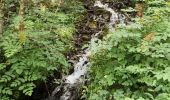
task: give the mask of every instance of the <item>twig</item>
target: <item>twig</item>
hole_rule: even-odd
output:
[[[49,90],[47,86],[46,81],[44,81],[46,90],[48,94],[49,98],[50,96]]]

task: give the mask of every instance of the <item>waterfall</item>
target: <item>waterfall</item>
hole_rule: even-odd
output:
[[[83,50],[84,53],[80,54],[77,55],[80,55],[79,60],[75,65],[74,63],[74,72],[71,74],[67,76],[66,77],[64,82],[62,87],[62,85],[58,87],[56,87],[52,94],[52,96],[53,100],[75,100],[73,99],[72,99],[72,95],[73,95],[70,90],[73,90],[71,89],[76,88],[78,83],[83,83],[83,81],[86,81],[82,79],[82,76],[85,76],[87,72],[88,68],[88,67],[90,64],[88,57],[90,56],[90,47],[86,48],[88,49]],[[107,4],[103,4],[99,1],[96,1],[94,4],[95,7],[98,7],[103,9],[107,11],[111,14],[109,23],[107,24],[109,31],[113,31],[115,30],[113,26],[119,21],[119,23],[124,23],[124,19],[125,17],[121,14],[117,13],[114,9],[110,8],[109,7]],[[91,40],[89,41],[89,45],[90,44],[98,38],[98,35],[101,33],[99,32],[91,36]],[[61,91],[61,87],[62,88],[62,92],[63,92],[60,97],[57,97],[60,99],[54,99],[56,94]]]

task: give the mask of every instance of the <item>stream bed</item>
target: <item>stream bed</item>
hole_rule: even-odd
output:
[[[99,35],[101,35],[102,31],[99,31],[99,32],[91,34],[90,39],[87,45],[89,46],[85,49],[81,49],[81,53],[76,55],[79,59],[78,61],[74,61],[75,63],[73,64],[74,70],[70,75],[64,76],[63,82],[61,86],[56,87],[52,93],[52,94],[49,98],[49,100],[78,100],[78,93],[76,93],[79,87],[79,84],[81,84],[85,83],[86,80],[85,77],[87,73],[87,71],[90,65],[89,57],[91,52],[90,51],[90,46],[92,42],[97,42],[98,38],[99,40]],[[109,16],[106,20],[110,19],[109,20],[105,25],[107,27],[108,31],[113,31],[115,30],[114,27],[117,23],[124,23],[124,22],[126,18],[124,15],[117,12],[112,8],[110,8],[108,4],[105,4],[100,1],[95,1],[93,5],[93,7],[101,9],[109,13],[107,16]],[[98,18],[101,18],[99,20],[103,20],[101,14],[100,17],[98,16],[93,16],[93,21],[97,21],[97,17]],[[95,23],[94,24],[93,22],[94,26],[91,25],[92,28],[96,28]]]
[[[58,76],[58,72],[56,72],[57,78],[54,79],[60,79],[60,83],[56,85],[53,78],[50,77],[47,81],[47,83],[42,83],[39,88],[37,88],[33,94],[33,96],[23,100],[81,100],[81,94],[79,90],[80,87],[84,85],[88,79],[87,73],[89,68],[90,68],[90,63],[89,58],[91,53],[90,51],[90,47],[91,43],[96,42],[97,42],[102,39],[102,38],[105,34],[106,33],[110,31],[114,31],[116,26],[118,23],[125,24],[126,24],[127,20],[127,16],[126,16],[119,11],[119,9],[125,5],[129,4],[129,0],[125,0],[120,2],[122,3],[116,2],[111,2],[97,1],[86,0],[88,1],[84,1],[84,7],[85,7],[87,11],[84,17],[80,23],[78,23],[77,28],[78,31],[75,37],[74,41],[77,48],[77,51],[73,53],[67,57],[70,62],[72,66],[72,68],[69,75],[63,76],[59,74]]]

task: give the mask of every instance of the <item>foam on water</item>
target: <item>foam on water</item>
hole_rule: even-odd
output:
[[[79,62],[74,65],[74,72],[70,75],[67,77],[66,78],[66,83],[73,84],[77,82],[78,80],[79,82],[79,78],[84,75],[85,75],[86,71],[87,71],[87,67],[89,64],[88,57],[90,53],[88,49],[87,50],[86,48],[85,53],[84,55],[83,53],[79,59]]]
[[[107,11],[111,13],[110,21],[108,25],[108,27],[110,31],[114,31],[113,25],[115,25],[119,18],[119,16],[118,18],[119,14],[115,12],[112,8],[109,8],[107,4],[102,4],[101,1],[96,1],[94,5],[95,6],[102,8]]]

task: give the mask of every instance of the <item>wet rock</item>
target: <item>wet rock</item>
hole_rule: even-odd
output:
[[[122,14],[117,13],[121,8],[126,7],[127,7],[130,0],[100,0],[99,3],[102,3],[97,6],[94,6],[94,5],[97,0],[84,0],[84,5],[87,10],[84,14],[85,16],[83,17],[81,22],[77,24],[77,34],[73,37],[75,38],[74,43],[75,41],[76,52],[72,53],[69,54],[68,58],[70,62],[75,67],[71,68],[71,74],[65,77],[62,85],[56,88],[55,89],[52,94],[52,96],[48,99],[51,100],[79,100],[80,96],[79,93],[78,88],[80,88],[79,83],[82,84],[85,80],[81,77],[84,77],[84,75],[86,72],[87,67],[89,63],[88,56],[89,58],[90,53],[87,46],[86,50],[82,48],[84,44],[86,44],[90,43],[91,40],[96,37],[99,38],[103,36],[103,32],[104,33],[114,26],[116,24],[121,22],[120,20],[118,21],[119,18],[122,19]],[[106,7],[99,7],[101,6],[105,6],[106,4]],[[81,79],[82,79],[84,80],[82,81]]]

